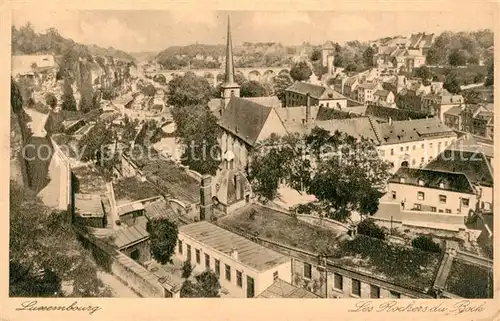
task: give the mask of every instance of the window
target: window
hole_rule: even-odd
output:
[[[380,298],[380,288],[378,286],[372,285],[370,287],[370,298]]]
[[[425,195],[424,192],[417,192],[417,199],[419,200],[423,200],[425,199]]]
[[[429,148],[433,148],[433,143],[429,143]]]
[[[391,193],[392,195],[392,199],[395,200],[396,198],[396,191],[392,191]]]
[[[400,298],[400,293],[394,291],[390,291],[390,297],[393,298]]]
[[[231,281],[231,268],[230,266],[226,264],[225,267],[225,276],[226,280]]]
[[[242,272],[240,271],[236,271],[237,280],[235,281],[237,281],[237,285],[238,287],[242,287]]]
[[[438,211],[439,213],[443,213],[444,212],[443,209],[439,209]]]
[[[409,151],[409,146],[406,146],[406,151]]]
[[[220,276],[220,261],[216,259],[214,260],[215,264],[214,263],[215,267],[215,274],[218,276]]]
[[[208,254],[203,255],[205,256],[205,265],[206,269],[210,269],[210,258]]]
[[[351,294],[355,296],[361,296],[361,284],[359,280],[353,279],[352,278],[352,283]]]
[[[334,289],[342,291],[343,289],[343,279],[342,275],[335,273],[334,274]]]
[[[200,250],[198,249],[195,250],[196,259],[196,263],[199,264],[200,264],[201,259],[200,258]]]
[[[413,145],[412,148],[413,151],[417,150],[416,149],[416,145]]]
[[[394,149],[391,149],[390,154],[393,155],[394,155]]]
[[[400,151],[403,152],[404,151],[404,147],[400,147]]]
[[[440,182],[439,185],[440,188],[443,189],[445,188],[445,184],[442,182]]]
[[[179,254],[183,254],[183,245],[181,240],[178,240],[178,250]]]
[[[425,144],[422,143],[421,145],[421,149],[424,149],[425,148]]]
[[[467,207],[469,206],[469,199],[463,198],[462,199],[462,206]]]
[[[192,258],[191,253],[191,247],[188,243],[187,245],[187,260],[190,261],[191,261]]]
[[[439,195],[439,200],[441,204],[446,204],[447,197],[444,195]]]
[[[414,209],[417,210],[421,210],[421,204],[414,203],[416,204],[414,204]]]
[[[400,179],[400,183],[405,183],[405,178],[401,177]]]
[[[442,151],[441,150],[441,146],[442,144],[440,141],[438,144],[438,152]]]
[[[412,159],[412,165],[415,165],[416,164],[416,160],[414,159]]]
[[[418,185],[423,186],[424,186],[424,181],[421,179],[418,180]]]
[[[451,211],[451,209],[445,209],[445,213],[449,214],[453,213]]]
[[[247,277],[247,298],[253,298],[255,294],[254,285],[254,279],[252,277],[248,276]]]
[[[275,271],[273,274],[273,280],[277,280],[279,277],[278,271]]]
[[[421,157],[421,163],[424,163],[425,159],[424,157]]]
[[[431,208],[431,212],[436,212],[437,210],[437,208],[433,206]]]
[[[385,155],[385,151],[383,150],[379,150],[379,155],[382,157],[386,156]]]
[[[308,263],[304,263],[304,277],[310,279],[311,279],[312,273],[312,266],[309,264]]]

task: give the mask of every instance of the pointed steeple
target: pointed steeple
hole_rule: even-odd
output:
[[[230,22],[230,18],[228,15],[227,32],[227,42],[226,53],[225,74],[225,83],[228,84],[233,84],[234,82],[234,64],[233,60],[232,43],[231,33]]]

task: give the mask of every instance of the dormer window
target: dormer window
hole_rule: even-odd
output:
[[[405,183],[405,178],[404,177],[400,177],[400,183],[404,183],[403,184]]]
[[[420,179],[419,178],[418,183],[420,186],[424,186],[424,180]]]
[[[439,188],[444,189],[445,187],[445,186],[444,182],[440,182],[439,184]]]

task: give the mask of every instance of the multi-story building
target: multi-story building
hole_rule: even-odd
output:
[[[331,89],[327,87],[301,82],[296,82],[288,88],[285,91],[284,107],[288,107],[305,106],[307,103],[307,96],[310,96],[312,106],[319,106],[339,109],[343,109],[347,107],[347,98]]]
[[[206,270],[213,270],[218,277],[221,287],[228,292],[230,297],[251,298],[259,295],[278,279],[291,283],[291,258],[257,244],[245,238],[205,221],[194,223],[179,227],[178,240],[175,255],[179,260],[191,262],[196,272],[202,272]]]
[[[444,121],[444,114],[452,108],[460,105],[464,103],[464,99],[462,95],[458,94],[451,94],[445,89],[438,93],[432,93],[422,96],[421,111],[433,116],[437,116],[440,120]]]
[[[477,200],[477,192],[465,174],[424,169],[401,167],[389,181],[388,190],[391,200],[401,202],[403,209],[419,211],[460,215],[466,217],[468,216],[470,210],[475,211]]]
[[[370,82],[366,82],[362,83],[357,86],[357,100],[362,103],[365,104],[373,103],[375,100],[375,95],[374,95],[376,91],[382,89],[382,87],[378,82],[374,81]]]
[[[394,102],[395,97],[393,93],[390,91],[382,89],[380,89],[375,92],[373,96],[374,98],[374,102],[377,106],[390,107],[395,107],[395,100]]]
[[[494,136],[494,121],[493,104],[479,105],[478,104],[474,105],[469,104],[467,105],[460,105],[449,109],[443,114],[444,122],[446,125],[458,131],[462,131],[483,137],[492,140]]]

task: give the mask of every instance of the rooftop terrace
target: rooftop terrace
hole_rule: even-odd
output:
[[[250,233],[262,238],[268,240],[288,246],[296,247],[316,254],[324,253],[330,257],[329,262],[337,267],[347,267],[360,273],[372,276],[402,286],[424,292],[432,287],[441,257],[440,254],[421,251],[417,249],[394,245],[380,240],[359,235],[352,240],[340,241],[343,233],[312,226],[279,212],[253,204],[243,208],[232,215],[219,219],[220,223],[244,232]],[[249,214],[255,209],[255,216],[252,220]]]

